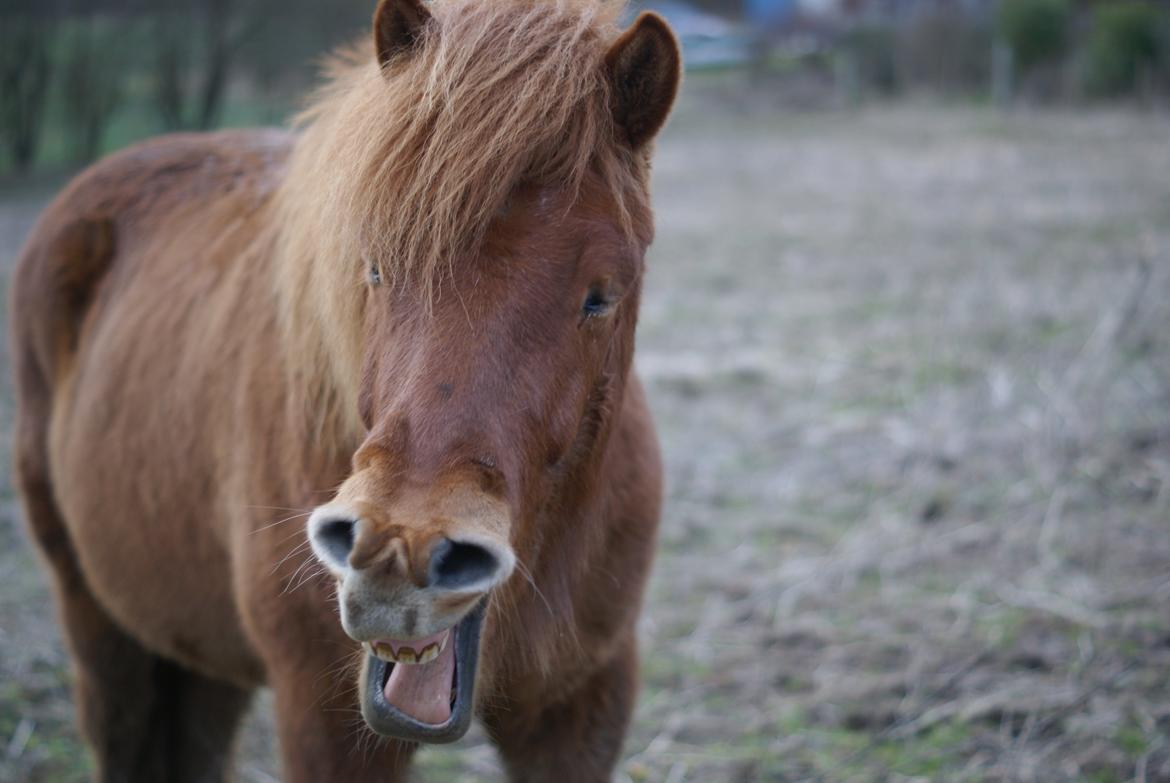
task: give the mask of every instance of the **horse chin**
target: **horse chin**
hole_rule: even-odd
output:
[[[407,741],[438,744],[454,742],[462,737],[469,729],[474,708],[474,696],[481,634],[486,602],[483,601],[452,628],[453,637],[448,643],[454,646],[454,669],[450,716],[444,722],[437,724],[425,723],[403,712],[387,701],[383,691],[395,665],[367,653],[360,688],[362,715],[369,727],[380,735]]]

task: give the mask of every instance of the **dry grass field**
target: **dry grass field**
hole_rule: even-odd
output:
[[[660,425],[670,482],[660,552],[642,627],[644,688],[619,781],[1170,781],[1170,120],[1164,115],[1115,110],[996,113],[990,109],[904,105],[798,114],[762,107],[741,89],[697,78],[660,146],[655,183],[658,224],[637,355]],[[7,453],[0,457],[0,780],[79,781],[87,768],[71,719],[67,666],[44,587],[8,488]],[[452,749],[424,749],[416,779],[427,782],[499,780],[498,764],[479,733]],[[51,189],[0,193],[0,280]],[[261,699],[243,744],[239,778],[254,783],[280,779]],[[7,442],[12,400],[5,370],[0,433]]]

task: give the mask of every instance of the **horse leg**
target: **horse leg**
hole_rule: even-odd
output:
[[[275,696],[275,713],[286,783],[319,783],[323,781],[345,781],[349,783],[400,783],[408,779],[408,769],[416,748],[414,744],[378,737],[367,727],[360,715],[357,696],[352,689],[352,671],[336,673],[337,661],[322,660],[310,665],[269,670],[269,680]]]
[[[142,781],[218,781],[226,776],[235,729],[248,703],[249,694],[235,687],[200,676],[149,652],[115,624],[91,593],[80,570],[68,533],[56,510],[49,484],[24,460],[17,473],[29,526],[52,571],[57,603],[73,661],[75,702],[82,732],[96,760],[96,780],[106,783]]]
[[[510,714],[506,709],[485,716],[485,722],[500,752],[511,780],[515,783],[609,783],[618,759],[635,702],[637,683],[637,656],[636,643],[631,633],[628,641],[609,664],[591,676],[577,691],[561,701],[529,715]]]
[[[51,379],[62,376],[90,290],[110,262],[112,251],[110,225],[79,221],[47,244],[31,246],[37,258],[25,256],[13,276],[13,365],[18,407],[14,456],[15,482],[20,492],[28,528],[51,573],[57,608],[71,656],[79,728],[95,758],[95,779],[104,783],[143,781],[212,781],[224,779],[236,726],[248,704],[249,694],[233,686],[206,679],[150,652],[116,624],[93,594],[81,570],[75,548],[56,502],[48,454],[48,434],[54,390]]]

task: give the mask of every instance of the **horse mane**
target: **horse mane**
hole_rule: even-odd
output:
[[[328,80],[296,121],[301,128],[277,201],[285,321],[294,332],[308,320],[324,330],[329,352],[349,355],[344,372],[353,379],[361,314],[361,266],[377,269],[387,283],[416,286],[427,303],[435,293],[445,265],[476,249],[517,183],[530,180],[577,190],[588,171],[595,171],[614,202],[622,229],[632,235],[631,206],[645,188],[645,159],[618,141],[612,117],[610,90],[603,63],[607,48],[617,37],[618,4],[604,0],[439,0],[427,6],[433,17],[414,46],[379,68],[370,40],[336,54],[328,64]]]

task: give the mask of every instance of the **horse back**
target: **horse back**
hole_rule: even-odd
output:
[[[18,388],[28,383],[50,393],[53,380],[76,352],[84,320],[103,282],[132,249],[165,232],[171,232],[198,208],[243,187],[266,194],[282,168],[291,138],[284,132],[271,130],[167,135],[132,146],[100,161],[76,176],[45,210],[27,240],[13,274],[10,307],[13,354],[18,370]]]

